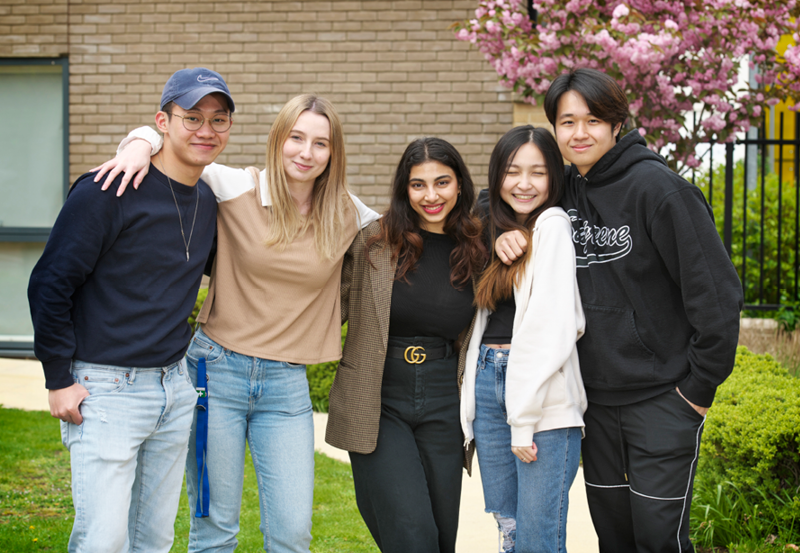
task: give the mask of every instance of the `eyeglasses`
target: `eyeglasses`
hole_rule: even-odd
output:
[[[171,115],[181,118],[185,129],[189,131],[197,131],[202,128],[206,120],[202,115],[189,113],[183,116],[172,113]],[[209,119],[211,127],[215,132],[222,133],[226,132],[232,127],[232,117],[224,114],[216,114]]]

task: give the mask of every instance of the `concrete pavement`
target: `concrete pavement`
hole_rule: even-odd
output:
[[[499,537],[493,516],[484,512],[483,494],[479,467],[475,456],[472,477],[468,477],[464,471],[457,543],[457,553],[494,553],[498,551]],[[590,517],[586,497],[582,466],[570,491],[570,502],[567,521],[567,550],[571,553],[598,553],[597,539]],[[315,448],[330,457],[349,463],[347,452],[333,447],[324,442],[324,437],[327,414],[314,413],[315,435]]]
[[[458,553],[493,553],[498,551],[498,535],[493,517],[483,512],[483,494],[476,460],[472,478],[464,476],[461,504],[457,549]],[[0,358],[0,403],[3,407],[33,410],[49,410],[48,402],[41,365],[36,361]],[[586,500],[582,469],[581,468],[570,492],[570,503],[567,522],[567,548],[570,553],[598,553],[597,539],[591,521]],[[315,435],[315,448],[328,456],[349,463],[347,452],[331,447],[323,441],[327,414],[314,413]]]

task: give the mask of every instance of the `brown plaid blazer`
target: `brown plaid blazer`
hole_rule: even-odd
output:
[[[356,237],[344,258],[341,282],[341,301],[342,321],[348,320],[348,331],[342,358],[329,395],[329,412],[325,441],[336,448],[363,454],[373,453],[377,443],[381,406],[381,387],[387,347],[392,291],[397,262],[391,258],[391,250],[381,242],[371,246],[368,259],[366,253],[366,242],[380,231],[379,220],[365,227]],[[460,340],[461,345],[458,370],[459,392],[463,378],[466,350],[474,323],[475,319]],[[472,447],[465,451],[465,467],[471,472]]]

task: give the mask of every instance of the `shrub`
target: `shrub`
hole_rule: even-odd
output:
[[[743,491],[729,481],[714,486],[702,481],[697,481],[694,489],[692,509],[692,538],[699,551],[719,551],[718,547],[724,547],[736,552],[785,551],[785,546],[798,538],[789,531],[784,532],[780,537],[773,532],[782,527],[780,520],[780,511],[798,500],[787,491],[779,493],[769,492],[759,489]],[[765,547],[771,543],[774,547]]]
[[[313,411],[327,413],[329,404],[329,393],[338,367],[339,361],[329,362],[307,366],[307,376]],[[347,328],[346,322],[342,327],[341,332],[342,345],[344,344]]]
[[[188,322],[193,329],[195,329],[197,323],[196,319],[203,304],[207,296],[208,292],[208,288],[200,288],[199,290],[193,310],[189,318],[188,317]]]
[[[762,175],[758,172],[756,188],[745,192],[744,179],[744,162],[740,160],[734,164],[733,179],[733,207],[731,257],[740,278],[744,283],[745,304],[786,303],[800,298],[795,298],[795,285],[797,256],[794,224],[797,213],[797,189],[785,178],[780,186],[780,176],[772,171],[764,176],[762,191]],[[721,165],[714,169],[712,206],[718,232],[723,237],[725,194],[725,166]],[[697,172],[694,181],[708,199],[710,176],[708,172]],[[782,223],[779,242],[778,223],[780,219]],[[760,265],[763,258],[763,273]]]
[[[695,520],[695,533],[701,532],[702,520],[708,521],[710,510],[724,511],[729,518],[739,512],[740,519],[729,521],[729,526],[740,526],[743,532],[754,531],[777,535],[787,541],[800,539],[800,500],[797,496],[800,485],[800,380],[794,378],[769,355],[755,355],[742,346],[737,351],[735,367],[732,374],[717,392],[714,404],[706,421],[697,476],[696,502],[692,510],[701,523]],[[758,526],[751,520],[753,516],[759,516]],[[716,501],[709,501],[709,495],[718,497]],[[713,543],[725,547],[729,543]]]

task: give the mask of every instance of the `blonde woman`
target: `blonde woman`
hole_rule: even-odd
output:
[[[190,371],[196,386],[199,360],[205,359],[208,390],[208,434],[206,458],[210,503],[207,517],[198,517],[198,471],[195,451],[197,424],[193,428],[187,464],[187,480],[192,519],[188,551],[232,551],[236,548],[243,481],[245,442],[249,444],[258,480],[264,550],[272,552],[305,552],[309,551],[313,492],[313,422],[304,365],[340,358],[340,277],[343,257],[360,228],[379,217],[346,191],[345,154],[341,124],[334,108],[325,98],[304,94],[289,101],[279,113],[268,136],[266,170],[239,170],[212,163],[202,174],[218,198],[218,246],[206,302],[198,317],[200,325],[187,352]],[[123,144],[133,141],[117,158],[102,166],[100,175],[111,168],[111,177],[123,169],[128,177],[148,164],[148,157],[160,147],[160,138],[149,128],[136,129]]]

